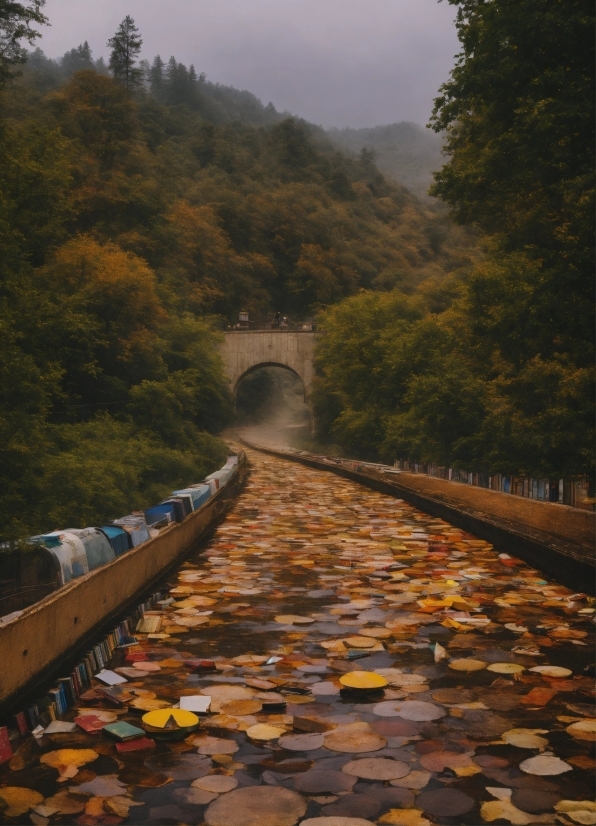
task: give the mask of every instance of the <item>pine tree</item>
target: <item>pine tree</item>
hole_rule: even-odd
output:
[[[90,47],[88,41],[84,41],[84,43],[72,49],[64,54],[60,61],[61,66],[64,72],[68,75],[72,74],[76,71],[94,68],[94,63]]]
[[[151,92],[155,97],[159,98],[163,95],[165,79],[164,72],[165,63],[158,54],[154,59],[150,69],[149,76],[150,88]]]
[[[107,45],[112,48],[109,64],[115,78],[124,83],[128,94],[142,83],[141,70],[135,66],[136,60],[143,42],[135,25],[133,18],[127,15],[122,22],[114,36],[108,40]]]

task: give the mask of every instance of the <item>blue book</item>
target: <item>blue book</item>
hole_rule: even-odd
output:
[[[145,736],[145,732],[141,729],[126,722],[118,722],[114,723],[110,723],[103,727],[102,731],[112,737],[122,742]]]

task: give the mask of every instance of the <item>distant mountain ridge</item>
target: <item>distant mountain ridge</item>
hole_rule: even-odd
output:
[[[404,121],[392,124],[360,129],[345,128],[324,130],[299,118],[311,131],[313,135],[327,136],[337,148],[351,156],[357,156],[364,147],[373,151],[376,165],[381,172],[409,190],[419,198],[429,201],[428,189],[432,181],[432,173],[444,164],[441,153],[442,139],[434,133],[415,123]],[[172,57],[166,64],[156,57],[152,64],[145,60],[140,63],[145,88],[165,105],[185,105],[213,124],[220,125],[237,121],[249,126],[268,127],[292,115],[288,112],[278,112],[272,103],[265,105],[253,93],[207,80],[204,74],[197,75],[192,65],[189,69]],[[39,74],[38,82],[45,92],[57,87],[71,77],[75,71],[92,68],[101,73],[109,73],[103,58],[94,61],[89,46],[86,42],[57,59],[48,58],[39,47],[28,54],[28,68]]]
[[[357,154],[364,148],[374,151],[376,165],[379,170],[408,189],[419,198],[429,199],[428,189],[432,182],[432,173],[443,165],[444,159],[441,152],[442,140],[437,134],[415,123],[403,121],[397,123],[369,128],[354,129],[350,128],[339,129],[335,128],[327,130],[328,137],[338,146],[350,153]]]

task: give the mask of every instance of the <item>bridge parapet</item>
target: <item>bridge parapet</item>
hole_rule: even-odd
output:
[[[309,330],[268,330],[233,330],[225,333],[221,351],[227,376],[234,395],[241,379],[258,368],[269,366],[277,366],[288,369],[299,377],[303,384],[305,401],[309,402],[314,376],[314,356],[316,332]]]

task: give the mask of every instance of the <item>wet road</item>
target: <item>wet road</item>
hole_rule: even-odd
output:
[[[593,790],[595,724],[593,682],[584,666],[593,661],[593,605],[515,559],[498,555],[489,545],[403,503],[329,474],[249,451],[252,473],[246,488],[214,537],[169,580],[171,603],[155,610],[154,635],[137,634],[140,644],[110,663],[126,680],[119,709],[92,692],[66,719],[99,718],[97,725],[118,721],[139,726],[146,711],[174,706],[182,698],[211,697],[210,709],[195,732],[146,729],[145,740],[132,739],[123,751],[105,733],[82,730],[23,740],[14,758],[0,768],[0,820],[7,823],[178,823],[214,826],[335,826],[512,823],[596,823]]]

